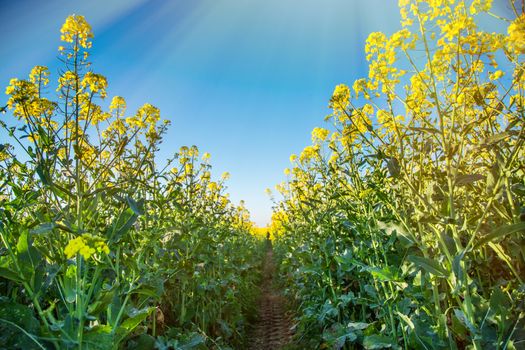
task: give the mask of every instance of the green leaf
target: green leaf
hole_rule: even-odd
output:
[[[40,330],[40,325],[38,321],[34,316],[32,309],[25,305],[18,304],[7,299],[6,301],[0,301],[0,344],[2,344],[2,348],[11,349],[42,349],[44,348],[37,340]]]
[[[19,274],[7,268],[0,267],[0,277],[2,277],[9,280],[20,283],[22,283],[24,280]]]
[[[155,307],[150,307],[133,312],[132,317],[130,317],[123,321],[120,327],[126,331],[126,334],[130,332],[147,318],[151,312],[152,313],[155,309]]]
[[[512,193],[513,192],[518,195],[525,196],[525,185],[520,183],[518,183],[511,186]]]
[[[453,293],[457,293],[463,285],[464,275],[464,271],[461,263],[465,253],[465,251],[462,251],[462,252],[454,257],[452,265],[452,270],[455,276],[456,281]]]
[[[365,336],[363,341],[363,345],[365,349],[370,350],[376,349],[380,349],[396,347],[396,343],[392,341],[392,339],[386,336],[380,335],[374,334],[376,335]]]
[[[63,292],[66,302],[71,303],[75,302],[76,298],[76,277],[77,269],[76,265],[69,265],[67,268],[66,273],[63,280]]]
[[[108,304],[107,311],[107,317],[108,323],[112,326],[116,326],[116,324],[119,312],[122,306],[122,301],[117,293],[111,293],[112,300],[110,304]]]
[[[363,330],[369,327],[370,325],[369,323],[359,322],[351,322],[347,324],[347,329],[350,331],[359,330]]]
[[[33,274],[37,266],[41,259],[41,255],[32,245],[32,240],[29,235],[28,230],[24,230],[21,234],[17,242],[18,260],[19,265],[24,273],[25,274]]]
[[[34,229],[30,230],[30,233],[38,235],[47,233],[52,231],[56,226],[56,225],[57,224],[49,222],[51,223],[45,223],[41,224],[37,227]]]
[[[373,277],[380,281],[386,282],[389,281],[398,281],[399,279],[396,272],[395,271],[391,266],[386,266],[382,268],[372,267],[367,268],[367,270],[371,273]]]
[[[110,242],[118,242],[123,235],[128,232],[136,221],[138,217],[133,211],[132,209],[128,208],[122,212],[114,222],[108,231],[108,237]]]
[[[500,287],[495,287],[497,288],[494,288],[490,298],[490,306],[496,313],[500,313],[505,314],[509,307],[511,307],[511,303],[507,294],[501,291]]]
[[[426,133],[441,134],[441,132],[437,129],[433,128],[421,127],[409,127],[410,130],[422,132]]]
[[[416,329],[415,328],[415,326],[411,319],[408,316],[401,313],[397,311],[396,313],[400,319],[404,321],[410,328],[412,330]]]
[[[27,231],[24,230],[20,236],[17,243],[17,249],[18,253],[22,254],[27,252],[29,248],[29,244],[28,235]]]
[[[467,327],[470,332],[472,336],[476,335],[478,332],[476,328],[468,319],[464,312],[458,309],[454,309],[454,312],[455,316],[461,323],[462,324]]]
[[[193,349],[198,346],[205,344],[205,339],[202,335],[198,335],[198,334],[194,336],[188,342],[180,346],[180,349],[183,350],[189,350]]]
[[[486,146],[496,143],[503,140],[512,135],[512,133],[510,132],[503,132],[501,133],[492,135],[484,140],[483,145]]]
[[[134,294],[139,294],[147,296],[155,299],[159,299],[161,297],[161,293],[160,295],[158,288],[156,288],[148,286],[143,286],[133,291]]]
[[[141,334],[135,337],[134,337],[127,342],[127,349],[142,350],[148,350],[155,349],[155,345],[156,339],[150,335],[146,334]]]
[[[397,178],[400,174],[401,168],[399,164],[399,161],[395,158],[390,158],[386,160],[387,167],[389,172],[392,177]]]
[[[525,222],[522,222],[514,224],[499,227],[488,234],[484,236],[475,244],[475,248],[482,246],[488,242],[496,240],[496,239],[504,237],[510,234],[518,232],[525,231]]]
[[[410,255],[407,258],[407,260],[413,263],[418,267],[422,268],[429,273],[434,275],[438,277],[442,277],[443,278],[448,276],[448,273],[437,261],[422,257],[418,256]]]
[[[42,164],[40,161],[35,169],[43,185],[48,186],[52,183],[51,182],[50,177],[48,172]]]
[[[388,222],[378,221],[377,224],[378,228],[385,231],[386,234],[391,235],[395,233],[402,245],[406,248],[410,247],[416,244],[415,240],[413,238],[408,231],[400,225],[396,223],[392,222]]]
[[[480,180],[486,179],[484,178],[486,177],[480,174],[465,174],[463,175],[458,175],[456,178],[456,185],[460,186],[470,184]]]
[[[83,337],[83,343],[86,349],[93,350],[101,350],[112,349],[114,344],[114,338],[111,332],[112,328],[108,325],[100,325],[94,327],[85,333]]]
[[[127,196],[126,200],[131,210],[138,216],[143,215],[144,213],[144,202],[143,200],[139,200],[138,202],[134,200],[129,196]]]

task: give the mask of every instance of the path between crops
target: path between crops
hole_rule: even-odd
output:
[[[273,252],[271,246],[267,251],[263,266],[263,276],[261,284],[261,294],[258,305],[259,317],[258,321],[255,323],[253,331],[249,341],[248,350],[277,350],[281,349],[291,342],[291,323],[289,318],[286,314],[286,303],[281,291],[274,286],[275,265],[273,257]]]

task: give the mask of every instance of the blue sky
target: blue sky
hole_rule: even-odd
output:
[[[245,200],[255,222],[262,226],[269,222],[272,204],[264,190],[284,180],[283,169],[289,166],[289,155],[298,152],[310,142],[310,131],[317,126],[323,126],[323,117],[329,113],[327,106],[333,87],[340,83],[351,84],[354,80],[367,74],[364,56],[364,41],[371,31],[391,33],[399,28],[398,0],[97,0],[81,1],[77,0],[15,1],[0,0],[0,31],[3,35],[0,51],[0,85],[5,87],[11,77],[25,77],[33,65],[50,65],[56,81],[57,49],[59,45],[59,29],[67,16],[74,13],[84,15],[93,28],[95,36],[91,59],[94,71],[105,75],[109,81],[108,94],[126,97],[130,113],[146,101],[161,108],[162,117],[172,121],[172,126],[162,146],[160,157],[167,158],[183,145],[197,145],[201,150],[211,152],[216,176],[225,171],[230,172],[229,191],[233,201]],[[5,96],[0,98],[0,104],[5,103]]]

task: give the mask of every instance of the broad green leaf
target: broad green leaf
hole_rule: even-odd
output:
[[[29,248],[29,239],[27,231],[24,230],[21,234],[18,240],[17,245],[17,249],[18,253],[22,254],[27,252]]]
[[[512,133],[510,132],[503,132],[501,133],[492,135],[484,140],[484,144],[485,146],[493,144],[505,139],[506,138],[510,136],[511,136]]]
[[[410,233],[404,228],[400,225],[394,222],[388,222],[378,221],[377,224],[378,228],[383,230],[389,235],[396,234],[402,245],[406,248],[410,247],[416,244],[416,243]]]
[[[521,222],[513,224],[499,227],[494,230],[477,241],[474,247],[477,248],[482,246],[488,242],[493,241],[499,238],[501,238],[514,233],[525,231],[525,222]]]
[[[521,196],[525,196],[525,185],[520,183],[518,183],[511,186],[512,193],[513,192]]]
[[[107,325],[100,325],[94,327],[85,333],[83,337],[83,343],[86,349],[93,350],[103,350],[112,349],[115,342],[114,337],[111,332],[112,330],[111,326]]]
[[[468,319],[464,312],[458,309],[454,309],[454,314],[457,319],[470,331],[471,335],[476,335],[478,332],[476,328]]]
[[[411,319],[408,316],[401,313],[397,311],[396,312],[396,313],[400,319],[404,321],[410,328],[412,330],[416,329],[415,328],[415,326]]]
[[[132,209],[128,208],[122,212],[114,222],[108,231],[108,239],[112,242],[118,242],[124,234],[128,232],[136,221],[138,217],[133,211]]]
[[[77,270],[76,265],[69,265],[66,271],[63,281],[63,294],[67,303],[74,303],[76,299],[76,276]]]
[[[144,201],[142,200],[136,201],[132,198],[129,196],[127,196],[126,200],[131,210],[138,216],[142,215],[144,214],[144,210],[143,207]]]
[[[30,233],[36,235],[45,234],[52,231],[56,226],[56,225],[57,224],[49,222],[51,223],[45,223],[41,224],[34,229],[30,230]]]
[[[461,262],[464,256],[465,252],[463,250],[462,252],[454,257],[452,265],[452,270],[454,274],[456,280],[455,287],[453,293],[457,293],[463,285],[464,275],[464,270],[463,270]]]
[[[161,296],[159,293],[159,292],[158,288],[156,288],[148,286],[143,286],[139,288],[134,290],[133,291],[134,294],[139,294],[147,296],[153,298],[160,298]]]
[[[493,289],[490,299],[490,307],[497,313],[503,313],[507,311],[511,303],[510,304],[509,298],[507,294],[501,291],[502,290],[498,287],[497,287]]]
[[[196,334],[198,335],[193,336],[188,342],[180,346],[180,349],[183,350],[191,350],[197,347],[198,346],[205,344],[205,339],[202,335]]]
[[[22,283],[24,280],[18,273],[7,268],[0,267],[0,277],[2,277],[9,280],[20,283]]]
[[[40,161],[37,167],[36,166],[36,171],[40,179],[45,186],[49,186],[51,183],[50,177],[47,170],[45,170],[45,165],[42,165],[42,163]]]
[[[380,281],[386,282],[389,281],[398,281],[399,279],[395,270],[390,266],[386,266],[382,268],[372,267],[367,268],[367,270],[371,273],[373,277]]]
[[[32,245],[32,240],[28,232],[28,230],[24,230],[21,234],[17,243],[18,259],[18,263],[25,275],[26,274],[33,274],[36,267],[41,259],[41,255]]]
[[[351,322],[347,324],[347,329],[350,331],[359,330],[363,330],[369,327],[370,325],[369,323],[361,322]]]
[[[486,177],[480,174],[466,174],[464,175],[458,175],[456,178],[456,185],[460,186],[470,184],[480,180],[486,179],[484,178]]]
[[[130,332],[148,317],[155,308],[156,307],[152,307],[144,309],[138,310],[132,314],[132,316],[123,321],[121,325],[120,324],[120,328],[122,328],[128,333]]]
[[[0,343],[4,349],[44,349],[44,347],[39,343],[38,338],[40,330],[40,325],[37,319],[35,318],[33,310],[28,306],[19,304],[8,300],[2,300],[0,303]]]
[[[393,342],[391,338],[386,336],[374,334],[374,335],[365,336],[363,341],[363,345],[366,350],[382,349],[396,347],[397,343]]]
[[[390,158],[386,160],[387,167],[389,172],[392,177],[397,178],[400,174],[401,168],[399,164],[399,161],[395,158]]]
[[[418,256],[410,255],[407,258],[407,260],[413,263],[418,267],[422,268],[429,273],[434,275],[438,277],[442,277],[443,278],[448,276],[448,273],[437,261],[422,257]]]
[[[134,337],[127,342],[127,349],[142,350],[147,350],[156,349],[155,346],[156,339],[155,338],[148,334],[141,334],[135,337]]]
[[[410,130],[422,132],[427,133],[431,133],[438,134],[442,133],[437,129],[435,128],[421,127],[409,127]]]
[[[107,310],[107,317],[108,323],[112,326],[116,326],[117,318],[120,310],[122,306],[122,301],[119,297],[119,295],[115,293],[114,295],[112,292],[111,297],[112,295],[112,300],[110,304],[108,305]]]

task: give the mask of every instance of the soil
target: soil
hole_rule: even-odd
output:
[[[290,319],[286,313],[286,301],[280,290],[274,285],[275,265],[273,257],[273,252],[270,245],[267,251],[263,266],[263,276],[261,284],[261,294],[258,305],[258,310],[259,318],[255,324],[249,340],[247,350],[277,350],[282,349],[290,343],[291,339],[291,324]]]

